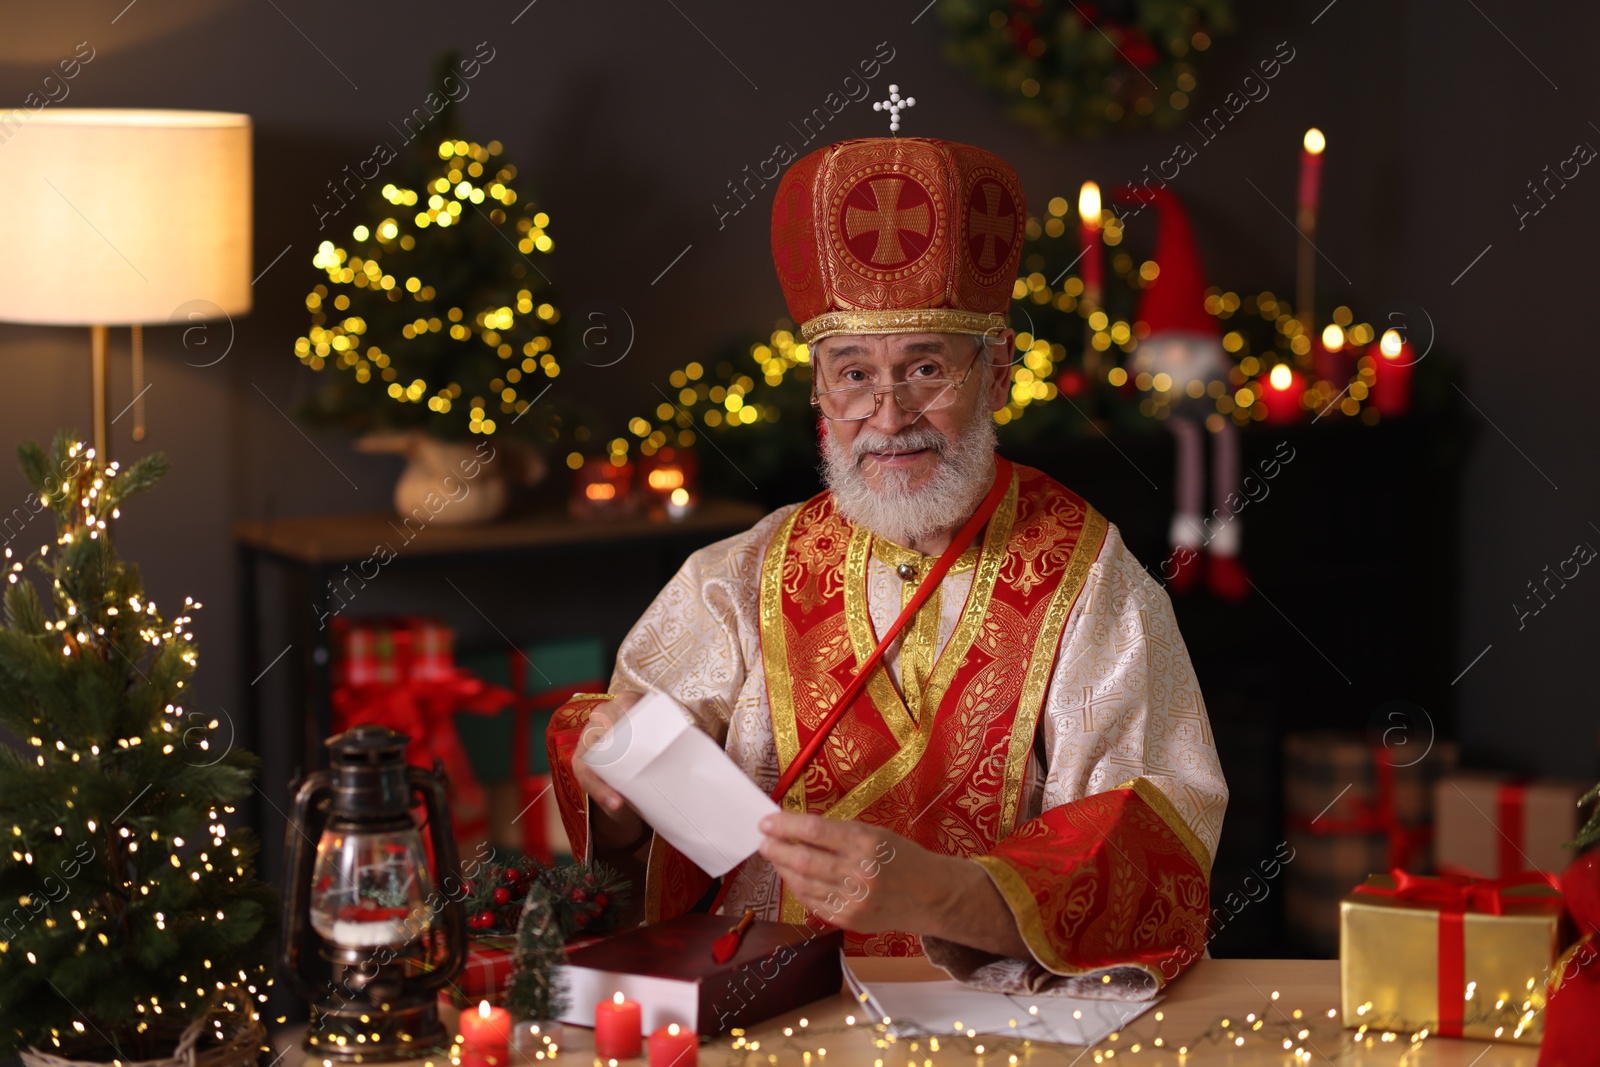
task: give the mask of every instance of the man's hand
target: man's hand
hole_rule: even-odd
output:
[[[599,704],[592,710],[575,749],[572,766],[577,783],[595,803],[595,817],[591,830],[603,845],[623,845],[636,839],[643,828],[643,822],[620,794],[610,787],[580,758],[585,752],[608,743],[606,734],[644,694],[640,692],[621,692],[612,699]]]
[[[953,900],[952,866],[962,862],[930,851],[889,830],[858,821],[838,821],[816,815],[781,812],[763,818],[759,828],[767,835],[758,851],[773,864],[797,900],[830,923],[854,931],[867,932],[900,929],[931,932],[946,925]]]
[[[796,899],[826,922],[857,933],[896,930],[935,936],[1020,960],[1032,958],[1005,900],[980,866],[965,859],[936,853],[886,829],[858,821],[835,820],[816,815],[782,812],[764,817],[759,828],[767,835],[758,851],[772,863]]]

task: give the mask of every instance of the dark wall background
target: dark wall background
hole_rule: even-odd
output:
[[[872,86],[877,99],[893,81],[918,100],[903,130],[984,145],[1016,163],[1034,209],[1092,177],[1108,187],[1167,157],[1181,131],[1089,144],[1049,144],[1003,118],[1000,104],[941,59],[942,26],[923,0],[781,4],[712,0],[369,5],[267,2],[64,0],[47,5],[5,4],[0,49],[0,102],[16,103],[83,40],[96,48],[65,105],[201,108],[250,112],[256,123],[256,301],[218,364],[230,326],[214,326],[209,348],[186,350],[174,328],[147,333],[150,440],[137,448],[119,431],[117,451],[166,450],[175,470],[158,494],[130,509],[119,534],[124,553],[141,562],[157,601],[203,600],[198,705],[235,708],[242,692],[230,527],[236,518],[384,508],[398,461],[355,454],[339,436],[304,433],[284,416],[314,382],[292,356],[317,241],[355,224],[353,209],[320,233],[315,205],[344,167],[362,161],[425,96],[432,60],[446,48],[495,50],[462,106],[468,134],[502,140],[553,221],[551,269],[569,310],[602,299],[626,310],[635,332],[627,358],[602,369],[567,352],[557,390],[622,422],[659,402],[655,388],[673,367],[769,329],[785,311],[768,259],[765,201],[719,223],[713,205],[744,166],[766,159],[779,139],[803,147],[792,127],[885,41],[894,54]],[[1588,310],[1600,177],[1584,171],[1520,229],[1511,202],[1582,140],[1600,146],[1600,111],[1588,82],[1600,12],[1585,4],[1513,5],[1501,0],[1314,0],[1308,3],[1239,2],[1239,31],[1221,38],[1202,67],[1194,108],[1203,114],[1284,41],[1296,52],[1262,101],[1250,105],[1173,183],[1190,206],[1213,281],[1235,290],[1291,292],[1295,235],[1279,212],[1292,213],[1299,135],[1312,124],[1328,133],[1319,273],[1325,303],[1348,302],[1364,317],[1392,308],[1421,309],[1437,331],[1436,352],[1456,361],[1476,441],[1465,471],[1459,528],[1459,616],[1432,620],[1455,633],[1457,681],[1442,677],[1468,755],[1532,772],[1593,775],[1597,726],[1589,668],[1600,579],[1582,575],[1521,629],[1510,604],[1581,540],[1599,544]],[[89,426],[87,332],[0,325],[0,442],[47,437],[60,426]],[[1348,551],[1401,556],[1415,570],[1457,566],[1443,545],[1397,541],[1387,516],[1364,495],[1361,467],[1325,487],[1354,530]],[[522,636],[558,632],[572,621],[551,599],[547,574],[482,575],[483,609]],[[1370,605],[1372,643],[1408,640],[1383,630],[1385,587],[1329,587],[1326,596]],[[827,140],[884,133],[886,122],[863,103],[849,105],[824,132]],[[1170,482],[1126,505],[1114,522],[1166,523]],[[130,400],[125,330],[115,340],[112,412]],[[0,463],[0,501],[7,511],[27,490],[11,463]],[[493,638],[489,625],[455,603],[464,642]],[[408,593],[406,605],[447,604],[447,589]],[[1312,641],[1320,636],[1315,613],[1292,620]],[[1275,713],[1291,727],[1297,710],[1289,701]]]

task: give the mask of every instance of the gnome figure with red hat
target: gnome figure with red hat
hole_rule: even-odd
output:
[[[1236,498],[1240,482],[1237,431],[1230,420],[1214,417],[1210,397],[1193,398],[1186,392],[1190,383],[1225,379],[1230,365],[1221,345],[1221,329],[1204,307],[1204,278],[1192,227],[1179,199],[1167,189],[1131,186],[1117,192],[1120,201],[1158,206],[1159,225],[1154,257],[1159,273],[1142,293],[1136,317],[1149,329],[1132,356],[1133,371],[1168,375],[1175,401],[1167,421],[1176,439],[1176,510],[1168,533],[1173,552],[1167,569],[1174,592],[1190,592],[1204,571],[1207,587],[1218,598],[1239,601],[1249,594],[1249,580],[1239,558],[1241,523],[1224,502]],[[1205,431],[1213,438],[1211,487],[1214,510],[1203,520]]]

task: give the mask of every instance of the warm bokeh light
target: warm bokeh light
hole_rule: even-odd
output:
[[[1326,145],[1326,139],[1320,129],[1314,127],[1309,129],[1304,136],[1303,144],[1306,151],[1313,155],[1321,154],[1324,150]]]

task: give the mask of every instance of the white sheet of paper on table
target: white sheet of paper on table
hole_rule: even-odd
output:
[[[865,1009],[890,1019],[889,1027],[899,1038],[950,1035],[958,1021],[962,1030],[1081,1046],[1096,1044],[1157,1004],[1161,997],[1136,1002],[1052,996],[1034,997],[987,992],[954,981],[862,982],[845,961],[845,978],[858,999],[866,993]]]
[[[687,711],[663,693],[651,692],[633,706],[620,721],[580,757],[608,785],[624,796],[650,827],[709,875],[720,877],[756,851],[763,837],[757,825],[766,814],[780,810],[691,718]]]

